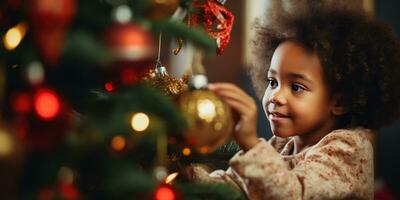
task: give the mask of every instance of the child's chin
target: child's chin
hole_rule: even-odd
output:
[[[272,130],[272,132],[275,136],[279,137],[284,138],[290,137],[294,135],[292,131],[284,130]]]

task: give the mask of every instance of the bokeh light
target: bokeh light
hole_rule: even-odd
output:
[[[116,151],[120,151],[124,149],[126,145],[126,141],[124,137],[119,135],[113,137],[111,143],[111,147]]]
[[[163,186],[159,187],[156,191],[156,195],[155,193],[156,200],[173,200],[175,199],[175,195],[174,191],[170,188],[166,186]]]
[[[134,130],[138,132],[141,132],[147,129],[150,123],[150,120],[148,116],[144,113],[140,112],[133,115],[131,119],[131,126],[133,129]]]
[[[27,29],[27,27],[26,23],[20,22],[22,23],[19,23],[15,26],[9,29],[3,38],[4,46],[7,50],[14,50],[20,43],[24,37],[26,33]]]
[[[11,139],[10,135],[3,130],[0,129],[0,155],[1,157],[9,155],[13,150],[14,146],[13,145],[12,139]]]
[[[43,89],[44,90],[39,90],[34,99],[34,104],[35,110],[39,117],[40,117],[45,120],[49,120],[52,119],[57,116],[60,111],[60,101],[56,94],[52,91],[51,90]]]
[[[169,184],[173,183],[171,182],[175,180],[175,178],[180,174],[177,172],[175,172],[170,174],[166,177],[165,182],[165,183]]]
[[[113,91],[114,89],[114,85],[110,82],[105,83],[105,87],[104,85],[106,91],[109,92]]]
[[[33,85],[38,85],[42,83],[44,79],[45,70],[44,69],[42,63],[38,61],[34,61],[29,64],[27,70],[26,75],[29,82],[30,83]]]
[[[187,147],[182,150],[182,154],[185,156],[189,156],[191,153],[191,152],[190,148]]]

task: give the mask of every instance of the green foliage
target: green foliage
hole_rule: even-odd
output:
[[[186,199],[197,200],[239,200],[246,199],[245,195],[231,186],[226,184],[212,184],[192,183],[186,183],[188,184],[179,185],[178,188],[180,188],[183,193],[184,198]]]

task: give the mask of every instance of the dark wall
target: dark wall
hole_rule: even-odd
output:
[[[400,11],[399,13],[400,5],[400,1],[398,0],[375,0],[375,8],[377,17],[389,23],[393,26],[396,31],[396,32],[400,37]]]
[[[376,160],[377,161],[376,168],[377,177],[382,178],[385,182],[391,189],[393,191],[397,193],[398,197],[400,197],[400,147],[399,149],[400,141],[400,122],[398,122],[384,129],[377,134],[376,153],[377,151]],[[399,10],[400,6],[400,0],[375,0],[376,16],[392,25],[396,32],[399,37],[400,35],[400,14]],[[400,102],[395,102],[396,104],[400,103]],[[400,85],[400,79],[399,82]]]

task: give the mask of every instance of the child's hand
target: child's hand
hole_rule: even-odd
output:
[[[257,107],[255,101],[241,89],[234,84],[226,83],[216,83],[214,84],[209,84],[208,89],[214,92],[218,95],[222,97],[227,104],[231,106],[234,111],[238,113],[240,117],[237,122],[235,127],[234,136],[235,139],[241,148],[246,151],[251,148],[259,142],[256,130],[257,114]]]

